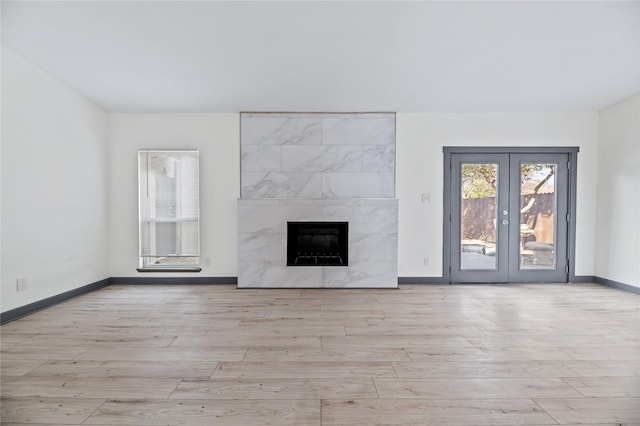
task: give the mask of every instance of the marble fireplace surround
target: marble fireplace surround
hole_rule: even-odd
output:
[[[241,197],[238,201],[238,288],[397,288],[397,252],[398,202],[395,198],[395,113],[241,113]],[[349,221],[349,266],[286,266],[287,221]]]

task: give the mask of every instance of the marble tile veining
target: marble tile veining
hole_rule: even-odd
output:
[[[330,172],[334,171],[355,172],[360,171],[362,167],[362,147],[358,146],[327,146],[323,145],[313,146],[282,146],[282,170],[286,172]]]
[[[312,116],[308,114],[293,114],[273,117],[268,114],[263,115],[253,114],[249,117],[241,116],[241,131],[242,145],[260,145],[264,144],[277,145],[283,145],[292,144],[297,145],[316,144],[320,144],[322,140],[322,122],[320,118]]]
[[[358,117],[356,118],[348,116],[337,118],[327,118],[323,120],[323,143],[329,145],[339,144],[354,145],[388,145],[394,143],[395,135],[395,115],[387,117]]]
[[[394,172],[395,162],[395,145],[391,144],[385,145],[373,145],[363,146],[362,157],[362,172]]]
[[[278,171],[282,169],[282,161],[281,146],[264,145],[242,145],[241,150],[241,156],[242,170],[245,172],[265,172]]]
[[[241,190],[243,198],[319,198],[322,193],[321,175],[312,173],[289,173],[269,172],[265,173],[255,172],[241,172],[242,186]]]
[[[395,194],[394,181],[395,178],[393,173],[326,173],[322,175],[322,197],[327,198],[356,198],[360,197],[367,198],[393,198]]]

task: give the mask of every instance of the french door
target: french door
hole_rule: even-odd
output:
[[[569,225],[570,153],[548,152],[483,153],[478,152],[448,154],[449,161],[449,251],[450,281],[457,283],[490,282],[567,282],[569,275],[569,254],[568,245]]]

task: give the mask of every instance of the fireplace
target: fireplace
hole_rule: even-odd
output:
[[[240,198],[238,202],[238,288],[398,288],[397,240],[398,236],[398,201],[395,197],[395,130],[396,118],[394,113],[265,113],[248,112],[240,114]]]
[[[287,266],[348,266],[348,222],[287,222]]]

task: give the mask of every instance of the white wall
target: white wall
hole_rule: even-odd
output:
[[[638,94],[599,112],[599,133],[596,242],[595,272],[596,276],[640,287],[640,96]]]
[[[109,151],[109,219],[110,225],[111,277],[128,277],[141,276],[146,277],[163,276],[208,277],[237,276],[237,201],[239,197],[240,175],[239,114],[110,114],[108,129]],[[198,273],[138,273],[138,220],[137,191],[137,153],[138,149],[200,149],[200,213],[201,261],[202,271]]]
[[[2,47],[2,227],[1,308],[3,312],[109,277],[106,160],[106,114],[101,110],[8,49]],[[25,277],[28,289],[22,292],[16,290],[17,277]]]
[[[396,186],[399,205],[399,277],[442,277],[443,209],[443,146],[577,146],[581,149],[578,155],[576,246],[576,275],[593,275],[595,212],[596,203],[595,194],[597,161],[598,117],[596,112],[580,113],[507,113],[485,114],[397,114],[397,135]],[[421,193],[431,193],[431,203],[421,203]],[[424,266],[424,257],[429,257],[429,265]]]
[[[396,195],[400,199],[399,242],[399,276],[442,277],[443,146],[579,146],[578,166],[576,275],[592,275],[595,245],[595,195],[597,162],[598,116],[596,112],[572,113],[432,114],[414,114],[398,113],[397,118],[397,132]],[[236,200],[239,193],[239,114],[110,114],[109,134],[111,254],[111,276],[137,276],[137,171],[136,166],[137,150],[143,148],[199,148],[201,152],[201,248],[203,271],[196,276],[237,276]],[[431,203],[421,203],[421,193],[431,193]],[[144,273],[145,277],[167,275]],[[211,258],[212,266],[206,266],[206,258]],[[429,257],[429,265],[424,266],[424,257]]]

